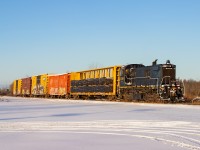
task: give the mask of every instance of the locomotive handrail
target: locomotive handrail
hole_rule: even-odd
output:
[[[161,81],[161,86],[165,77],[166,78],[168,78],[166,77],[171,78],[171,76],[164,76]],[[170,82],[172,81],[170,80],[169,80]],[[165,82],[165,84],[166,84],[166,83]],[[169,82],[169,84],[170,84],[170,83]]]
[[[171,78],[171,76],[164,76],[161,81],[161,86],[165,77],[166,78],[168,78],[166,77]],[[185,82],[181,81],[183,84],[184,92],[185,94],[185,87],[184,89],[185,85],[184,87],[184,83]],[[177,78],[175,81],[179,81]],[[171,82],[169,84],[173,81],[169,80]]]
[[[179,87],[180,86],[182,92],[182,89],[184,90],[183,93],[184,92],[182,96],[183,96],[182,99],[184,97],[185,91],[185,89],[184,82],[177,79],[173,80],[174,81],[169,80],[169,84],[166,84],[166,81],[165,84],[164,84],[163,84],[165,77],[166,78],[170,78],[171,80],[171,76],[164,76],[161,81],[161,85],[162,87],[162,83],[164,86],[168,85],[169,86],[174,82],[176,87]],[[177,86],[177,82],[179,82],[179,86]],[[182,83],[182,84],[181,85],[181,83]],[[183,99],[183,100],[184,100],[185,99]]]

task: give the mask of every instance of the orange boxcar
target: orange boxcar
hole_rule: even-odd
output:
[[[50,96],[54,96],[58,95],[59,85],[59,75],[48,75],[49,79],[48,86],[48,93]]]
[[[54,96],[69,97],[70,93],[70,74],[61,74],[59,75],[49,75],[49,77],[48,92],[50,96]]]
[[[69,97],[70,91],[70,74],[61,74],[63,75],[59,75],[59,94],[60,96],[64,96]]]

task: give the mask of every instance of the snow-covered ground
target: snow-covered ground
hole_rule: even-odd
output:
[[[46,149],[51,150],[67,150],[65,149],[74,150],[136,150],[183,150],[200,150],[200,106],[185,105],[159,104],[126,103],[118,102],[89,101],[71,100],[46,99],[10,97],[0,97],[0,149],[5,150],[42,150]]]

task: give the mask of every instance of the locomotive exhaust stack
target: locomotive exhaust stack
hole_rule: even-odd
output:
[[[152,66],[157,65],[157,60],[159,59],[156,59],[156,60],[152,62]]]

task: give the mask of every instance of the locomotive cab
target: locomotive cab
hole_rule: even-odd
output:
[[[128,85],[126,86],[134,85],[134,80],[137,76],[138,68],[146,67],[144,65],[140,64],[128,64],[130,65],[123,66],[121,69],[121,79],[123,79],[123,85]]]
[[[167,60],[166,64],[162,64],[161,67],[162,72],[161,76],[160,91],[160,97],[163,99],[168,99],[172,101],[179,100],[183,100],[183,85],[181,81],[176,80],[176,66],[172,64],[171,64],[169,60]]]

